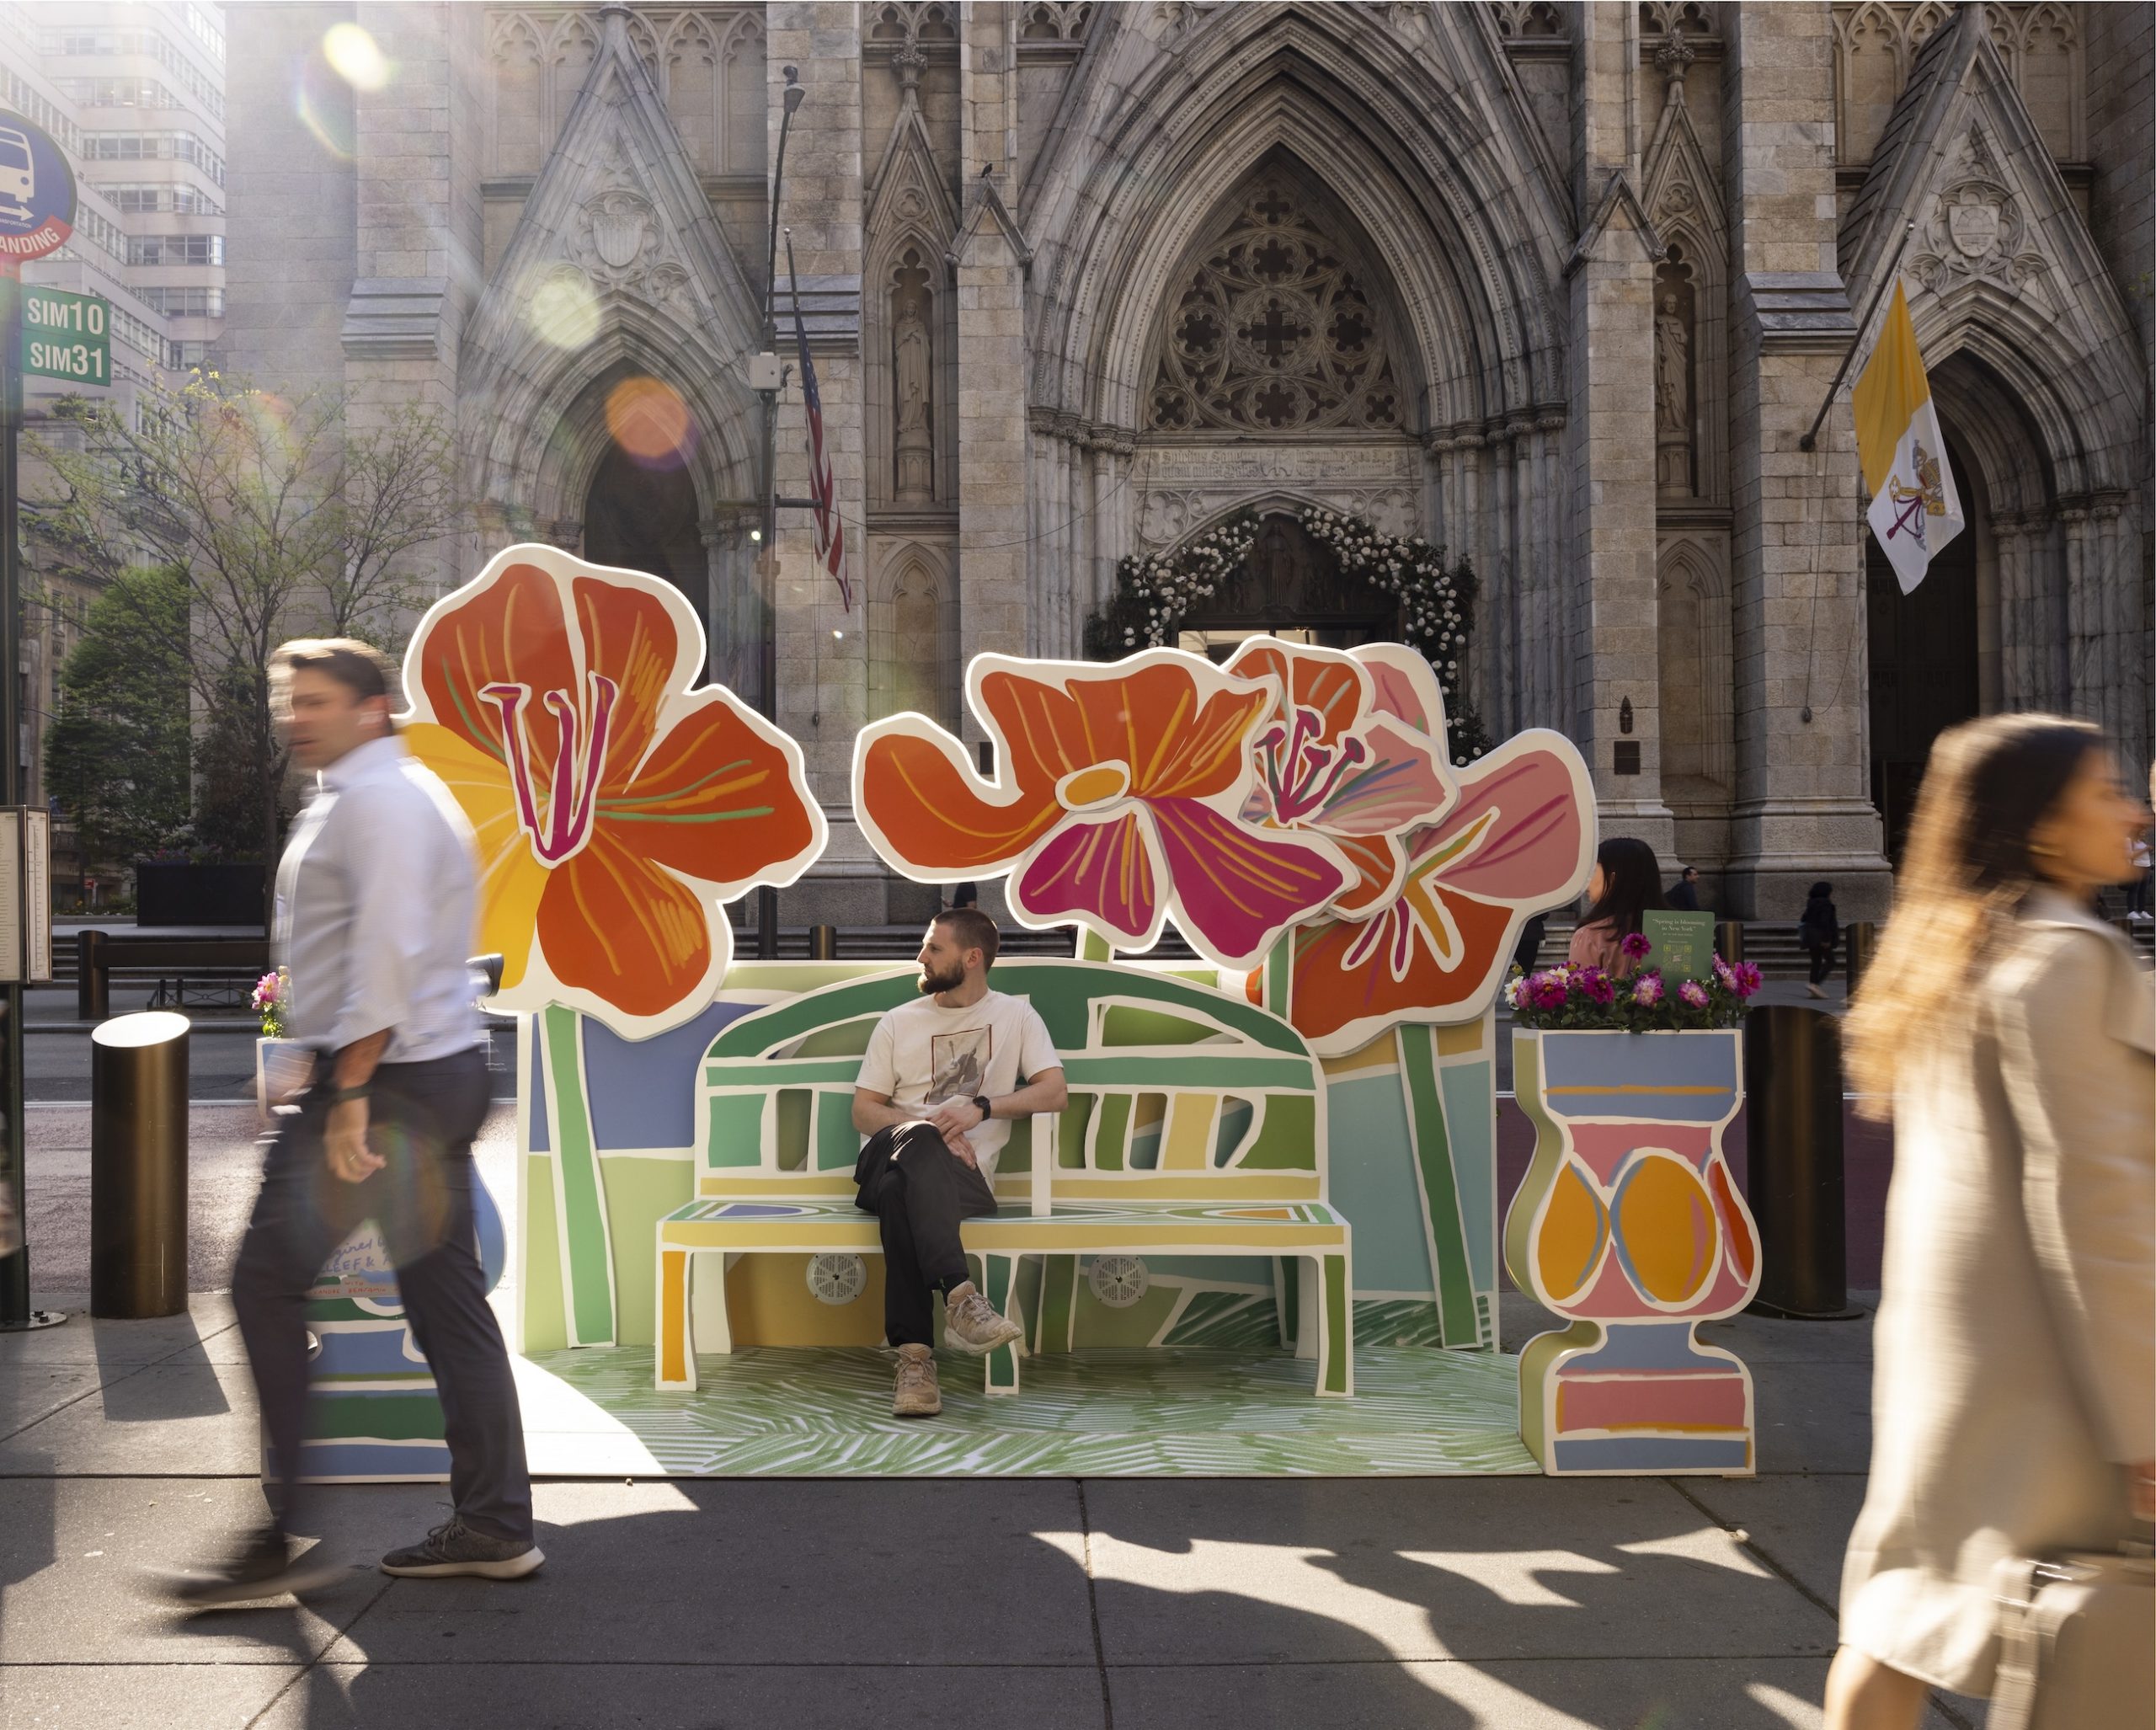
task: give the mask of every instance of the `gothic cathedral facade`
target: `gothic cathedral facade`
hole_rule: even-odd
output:
[[[964,668],[981,651],[1077,658],[1127,559],[1251,515],[1262,532],[1194,647],[1267,628],[1348,643],[1397,626],[1297,525],[1317,509],[1442,543],[1480,583],[1461,690],[1493,734],[1557,727],[1592,763],[1604,825],[1699,867],[1726,913],[1793,920],[1812,878],[1834,878],[1845,916],[1878,913],[1924,753],[1942,725],[1999,707],[2061,707],[2102,720],[2138,763],[2150,750],[2153,7],[1885,0],[1273,3],[1268,0],[772,0],[772,4],[504,5],[346,0],[232,8],[226,366],[275,391],[341,390],[355,420],[416,400],[455,419],[472,515],[446,581],[513,540],[539,538],[677,582],[707,618],[714,676],[765,703],[798,740],[833,819],[833,847],[787,916],[873,925],[917,914],[846,820],[846,765],[861,724],[905,708],[964,728]],[[1970,527],[1906,598],[1867,540],[1846,392],[1805,440],[1876,291],[1897,270],[1906,286]],[[809,487],[793,308],[816,367],[853,603],[816,563],[807,512],[789,506],[759,545],[764,409],[753,373],[778,279],[777,493],[798,499]],[[357,91],[323,64],[321,34],[350,19],[375,35],[395,76]]]

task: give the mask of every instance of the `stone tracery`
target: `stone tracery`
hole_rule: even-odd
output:
[[[1306,212],[1307,200],[1286,177],[1271,174],[1257,184],[1179,275],[1180,290],[1156,340],[1146,413],[1147,430],[1175,431],[1207,428],[1278,434],[1337,430],[1400,430],[1406,407],[1365,272],[1346,247]]]

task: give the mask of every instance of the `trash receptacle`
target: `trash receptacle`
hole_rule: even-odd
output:
[[[1770,1315],[1805,1319],[1840,1319],[1857,1314],[1847,1306],[1842,1081],[1837,1017],[1809,1006],[1769,1005],[1753,1009],[1744,1019],[1748,1199],[1760,1237],[1761,1283],[1751,1308]]]
[[[107,1021],[92,1032],[91,1314],[95,1317],[144,1318],[178,1314],[187,1307],[189,1019],[175,1012],[153,1012],[124,1015]]]

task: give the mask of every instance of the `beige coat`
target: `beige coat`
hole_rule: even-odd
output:
[[[1872,1475],[1844,1565],[1841,1638],[1895,1669],[1963,1693],[1988,1693],[1995,1663],[1991,1572],[2000,1557],[2114,1546],[2125,1531],[2128,1503],[2123,1463],[2156,1456],[2156,995],[2118,934],[2062,896],[2033,897],[2010,948],[1972,990],[1965,1028],[1913,1061],[1897,1101],[1895,1167],[1887,1204],[1883,1298],[1876,1327]]]

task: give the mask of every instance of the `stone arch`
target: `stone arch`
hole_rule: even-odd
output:
[[[719,47],[723,171],[731,174],[765,174],[768,153],[766,32],[761,19],[754,11],[744,11],[729,27]]]
[[[1733,634],[1726,555],[1689,536],[1666,540],[1658,559],[1657,647],[1660,686],[1658,699],[1663,797],[1680,820],[1726,820],[1727,804],[1736,793]],[[1696,834],[1679,838],[1688,863],[1721,855],[1710,838]]]
[[[1097,423],[1134,428],[1146,339],[1171,270],[1203,222],[1267,153],[1282,147],[1313,165],[1342,212],[1373,240],[1377,259],[1396,284],[1427,396],[1421,418],[1431,428],[1476,424],[1564,399],[1560,302],[1554,291],[1566,219],[1532,165],[1498,158],[1504,147],[1433,70],[1412,39],[1342,8],[1247,8],[1225,9],[1166,56],[1138,38],[1129,15],[1117,15],[1109,47],[1135,43],[1136,53],[1092,52],[1065,99],[1066,111],[1090,99],[1095,80],[1127,72],[1133,85],[1121,108],[1131,117],[1111,139],[1064,137],[1041,155],[1031,178],[1047,201],[1038,217],[1035,352],[1043,357],[1035,399]],[[1479,22],[1460,32],[1479,40]]]
[[[680,131],[688,158],[699,173],[715,175],[724,171],[723,62],[719,41],[703,16],[694,11],[684,11],[673,23],[660,54],[660,90],[669,114]]]
[[[546,47],[545,106],[543,110],[542,135],[550,145],[558,136],[600,51],[600,35],[591,19],[572,10],[559,19],[547,38]]]
[[[488,137],[486,156],[489,173],[499,177],[536,174],[553,135],[547,130],[547,46],[529,18],[513,12],[496,19],[490,32],[489,51],[491,76],[488,78]]]
[[[880,559],[867,595],[869,719],[910,710],[924,713],[951,730],[958,730],[961,683],[955,583],[945,552],[928,542],[907,540],[888,547]]]

